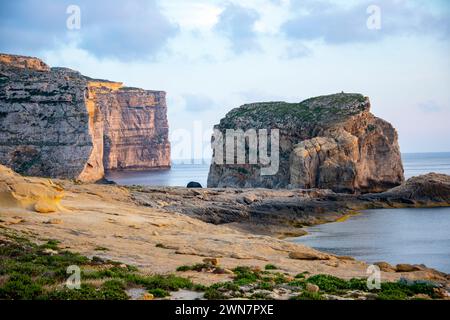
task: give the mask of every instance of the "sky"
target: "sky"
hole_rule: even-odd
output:
[[[310,97],[340,92],[358,92],[370,97],[374,114],[392,123],[398,131],[401,152],[417,152],[450,151],[450,0],[341,0],[148,0],[109,1],[67,0],[18,0],[0,2],[0,52],[37,56],[52,66],[63,66],[78,70],[87,76],[124,82],[127,86],[166,91],[173,159],[210,157],[210,135],[212,128],[228,111],[245,103],[265,101],[279,101],[298,102]]]

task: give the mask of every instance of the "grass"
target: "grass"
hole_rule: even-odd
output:
[[[265,266],[265,270],[275,270],[279,269],[278,267],[272,264],[268,264],[266,265]]]
[[[314,275],[305,281],[318,285],[322,293],[323,292],[333,294],[340,294],[350,290],[358,290],[368,292],[372,292],[377,294],[377,299],[384,300],[403,300],[412,298],[415,294],[425,294],[433,298],[437,298],[434,291],[436,285],[430,282],[416,281],[409,282],[402,280],[395,282],[383,282],[380,289],[368,290],[365,279],[352,279],[347,281],[330,275]]]
[[[299,295],[298,296],[294,296],[291,300],[325,300],[325,299],[321,293],[317,293],[316,291],[315,293],[304,291],[306,292],[303,292]]]
[[[200,264],[195,264],[191,266],[185,265],[183,265],[177,268],[176,271],[182,272],[191,271],[195,271],[200,272],[205,269],[207,269],[216,268],[216,267],[210,264],[204,263],[198,263]]]
[[[231,110],[221,122],[221,127],[232,127],[236,120],[243,117],[245,118],[256,119],[260,121],[271,121],[275,123],[282,123],[288,119],[296,119],[301,122],[315,122],[327,119],[339,118],[353,115],[364,110],[365,96],[358,94],[333,94],[335,95],[322,96],[309,99],[299,103],[273,102],[268,102],[248,104]]]
[[[243,266],[245,267],[236,267],[233,271],[235,274],[234,282],[242,286],[254,283],[258,281],[261,277],[260,273],[256,271],[253,271],[251,268]]]

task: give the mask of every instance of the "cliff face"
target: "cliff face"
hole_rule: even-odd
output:
[[[121,88],[112,94],[97,94],[97,102],[103,113],[105,122],[104,139],[104,165],[106,170],[119,169],[136,169],[170,167],[170,145],[168,139],[168,124],[166,115],[167,111],[164,92],[148,91],[132,88]]]
[[[168,140],[168,130],[164,92],[125,88],[120,83],[88,78],[75,71],[64,68],[49,68],[40,59],[1,54],[0,62],[0,162],[25,175],[41,176],[59,178],[74,178],[83,181],[95,181],[103,178],[105,169],[134,169],[160,167],[168,167],[170,163],[170,146]]]
[[[208,187],[255,187],[278,188],[292,187],[305,188],[326,188],[341,192],[379,192],[400,184],[404,181],[402,162],[395,129],[387,122],[370,114],[370,103],[368,99],[358,94],[336,94],[314,98],[295,104],[280,102],[250,104],[232,110],[215,128],[224,133],[226,129],[241,129],[245,131],[251,129],[279,129],[280,134],[279,145],[279,171],[273,175],[261,175],[261,164],[227,165],[212,164],[209,172]]]

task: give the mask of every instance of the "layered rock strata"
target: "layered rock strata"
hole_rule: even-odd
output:
[[[51,68],[37,58],[0,54],[0,163],[8,166],[20,173],[27,175],[60,178],[72,178],[84,181],[95,181],[103,178],[105,170],[164,168],[170,166],[170,145],[168,139],[168,124],[166,114],[165,92],[123,87],[122,83],[88,78],[73,70],[65,68]]]
[[[227,129],[241,130],[247,132],[251,130],[279,130],[279,169],[274,175],[262,175],[261,170],[264,166],[260,163],[254,164],[217,164],[213,159],[208,178],[208,187],[215,187],[314,188],[331,189],[338,192],[380,192],[401,184],[404,180],[403,169],[396,130],[387,122],[374,116],[370,111],[370,100],[359,94],[348,94],[343,93],[313,98],[297,103],[276,102],[248,104],[232,110],[214,127],[225,136]],[[229,152],[226,148],[226,138],[224,138],[224,151]]]

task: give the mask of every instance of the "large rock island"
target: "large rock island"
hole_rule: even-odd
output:
[[[37,58],[0,54],[0,144],[0,162],[25,175],[59,178],[72,178],[84,181],[95,181],[103,178],[105,170],[126,169],[166,168],[170,166],[170,150],[165,92],[124,87],[122,83],[88,78],[76,71],[65,68],[51,68]]]
[[[248,104],[232,110],[214,128],[224,133],[228,129],[257,130],[264,129],[268,130],[279,129],[279,171],[273,175],[261,175],[261,164],[220,164],[212,163],[208,179],[208,187],[248,187],[281,188],[287,187],[332,189],[337,192],[380,192],[401,184],[404,180],[403,169],[396,130],[387,122],[374,116],[370,111],[370,100],[362,95],[341,93],[313,98],[297,103],[273,102]]]

